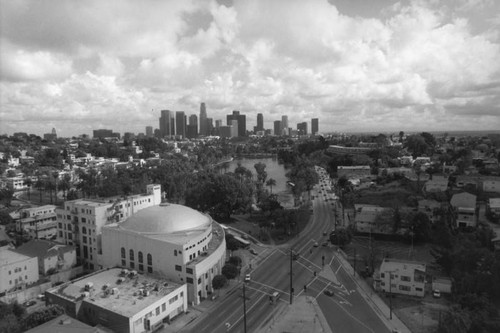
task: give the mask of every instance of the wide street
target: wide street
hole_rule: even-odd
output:
[[[335,228],[334,223],[335,216],[332,195],[322,188],[323,181],[312,190],[314,215],[312,221],[289,246],[269,249],[258,255],[266,256],[251,272],[251,281],[245,284],[245,303],[243,297],[243,282],[229,295],[219,300],[213,311],[190,325],[189,332],[243,332],[246,321],[246,332],[252,332],[270,323],[282,307],[290,306],[290,269],[292,269],[292,284],[295,296],[305,293],[310,296],[315,297],[330,327],[333,332],[388,332],[387,328],[359,293],[355,282],[344,270],[336,256],[336,249],[328,241],[329,232]],[[281,297],[272,305],[269,296],[278,291]],[[291,250],[299,256],[292,259],[290,254]],[[324,290],[333,291],[333,296],[326,295]],[[243,316],[246,307],[246,318]],[[331,275],[323,274],[328,271]]]

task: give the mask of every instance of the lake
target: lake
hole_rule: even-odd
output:
[[[292,208],[294,205],[293,195],[290,188],[286,183],[288,179],[285,175],[287,172],[282,164],[279,164],[277,158],[267,157],[269,158],[249,158],[235,159],[229,163],[228,172],[233,172],[238,165],[238,163],[252,172],[254,179],[256,179],[257,172],[254,167],[254,165],[260,162],[266,164],[267,180],[271,178],[276,181],[276,186],[273,186],[272,193],[277,195],[281,205],[287,208]],[[269,190],[271,188],[266,186]]]

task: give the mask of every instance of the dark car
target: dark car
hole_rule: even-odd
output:
[[[23,306],[28,307],[32,306],[36,304],[36,301],[32,300],[28,301],[27,301],[23,303]]]
[[[250,248],[249,252],[254,255],[255,255],[259,254],[255,251],[257,250],[251,249]]]
[[[331,297],[332,296],[334,296],[334,294],[333,290],[327,289],[324,291],[324,294]]]

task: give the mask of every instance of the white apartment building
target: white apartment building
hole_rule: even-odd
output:
[[[115,332],[135,333],[150,332],[157,330],[164,326],[168,328],[170,321],[178,315],[185,312],[188,306],[186,284],[178,284],[168,280],[117,268],[99,271],[84,277],[50,289],[46,293],[46,303],[51,304],[58,304],[64,308],[66,314],[92,326],[101,325]]]
[[[31,239],[49,239],[57,235],[56,206],[54,205],[46,205],[38,207],[26,208],[19,210],[20,218],[16,222],[16,231],[28,234]]]
[[[23,289],[27,286],[39,280],[38,260],[37,257],[30,257],[13,251],[6,248],[0,248],[0,294],[1,294],[18,289]]]
[[[425,296],[425,286],[426,264],[413,261],[408,261],[390,258],[385,258],[381,264],[380,269],[380,278],[374,281],[376,289],[389,293],[402,294],[421,297]]]
[[[220,274],[225,263],[226,247],[223,228],[208,216],[185,206],[174,204],[163,203],[159,205],[144,209],[120,223],[116,223],[105,226],[102,230],[102,237],[103,263],[104,267],[122,267],[166,278],[177,283],[187,283],[188,301],[197,305],[202,299],[210,297],[213,291],[212,282],[213,277]]]
[[[63,209],[56,209],[57,215],[57,240],[63,244],[72,245],[76,247],[78,257],[87,269],[101,269],[103,266],[101,261],[102,251],[102,246],[101,231],[104,226],[111,223],[122,221],[145,208],[161,204],[161,185],[151,184],[147,186],[147,193],[125,197],[109,198],[100,200],[86,199],[81,199],[70,201],[65,201]]]

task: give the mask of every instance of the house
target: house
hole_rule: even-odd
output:
[[[376,219],[378,215],[388,209],[383,207],[374,205],[356,204],[355,207],[355,216],[354,220],[355,226],[356,231],[362,233],[373,233],[392,234],[392,225],[382,224]]]
[[[426,264],[420,262],[403,260],[391,258],[384,258],[384,259],[380,266],[378,277],[375,278],[374,283],[375,290],[381,290],[387,293],[392,293],[423,297],[425,294],[425,286]]]
[[[46,275],[52,272],[68,270],[77,265],[77,263],[75,247],[58,243],[51,241],[34,239],[20,246],[13,251],[30,257],[34,257],[38,258],[39,275]]]
[[[418,212],[422,212],[428,216],[429,220],[432,224],[436,223],[439,219],[440,218],[439,211],[440,207],[441,209],[441,203],[435,200],[424,199],[418,201]]]
[[[493,192],[500,193],[500,177],[484,177],[486,178],[482,179],[483,191],[488,192]]]
[[[476,202],[476,196],[472,194],[464,192],[453,195],[450,201],[450,204],[455,214],[456,220],[456,225],[459,227],[476,227],[477,223]]]
[[[440,277],[433,277],[432,282],[432,291],[437,290],[441,293],[446,293],[451,294],[452,290],[452,281],[450,278]]]
[[[487,206],[490,213],[494,218],[500,218],[500,198],[490,198],[488,202],[488,206]]]
[[[425,185],[425,190],[427,193],[436,192],[443,192],[447,190],[448,186],[448,176],[442,175],[438,175],[434,174],[431,179],[426,182]]]
[[[371,170],[370,166],[366,165],[362,166],[338,166],[337,171],[338,178],[344,177],[349,178],[361,178],[370,177],[371,175]]]

